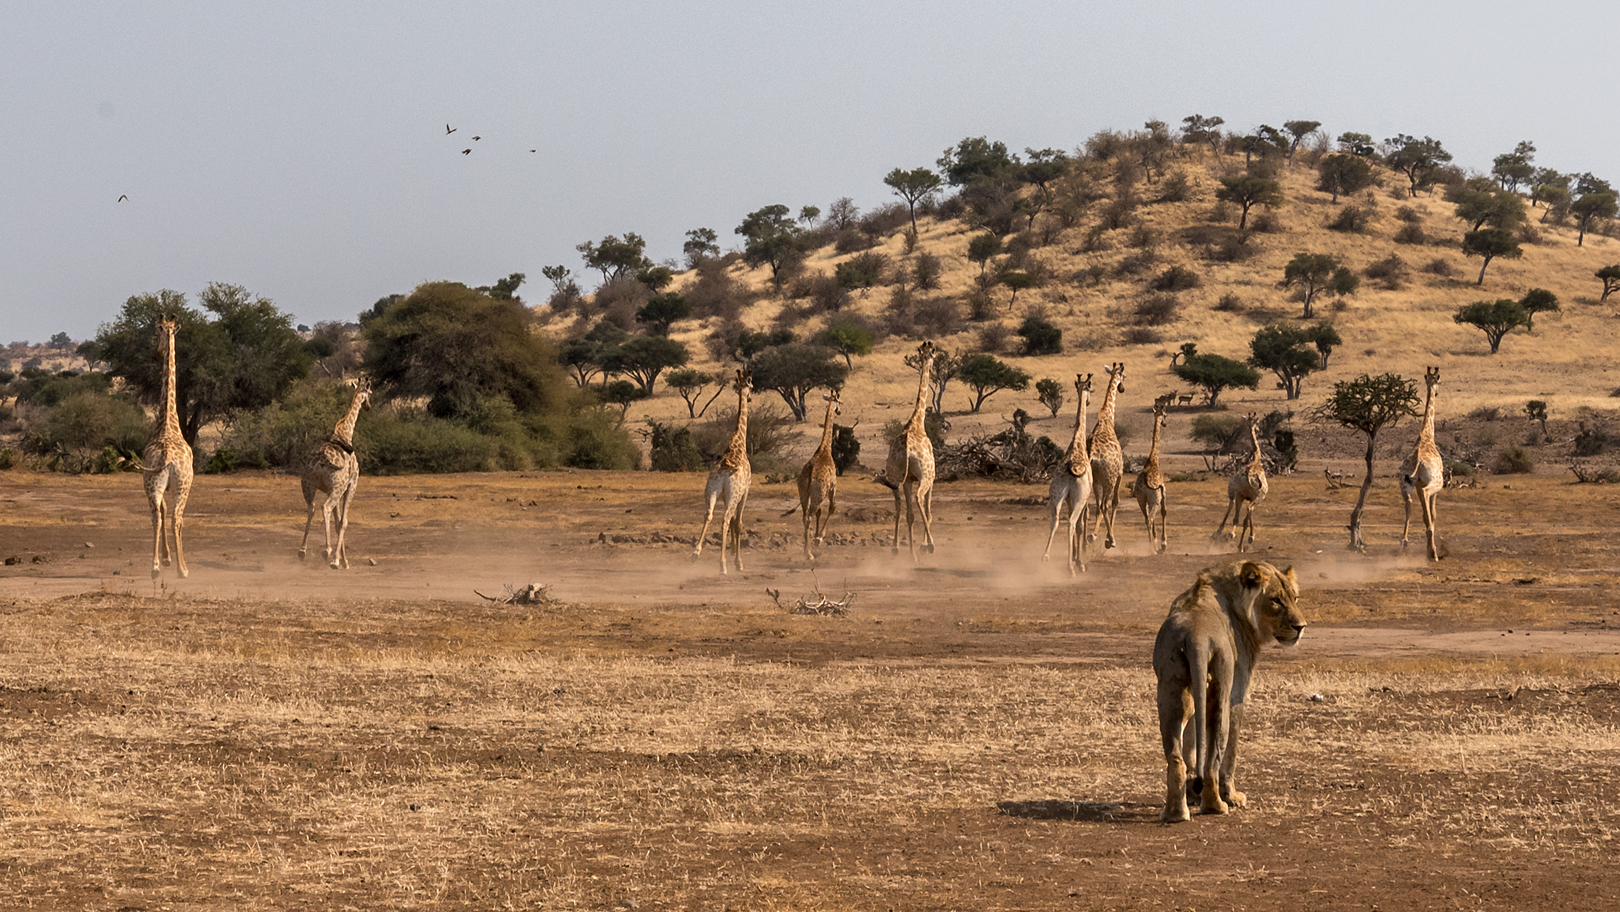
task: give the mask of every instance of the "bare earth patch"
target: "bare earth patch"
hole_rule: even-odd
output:
[[[799,557],[792,485],[758,485],[749,502],[747,572],[720,578],[717,555],[691,562],[700,477],[578,473],[362,479],[350,531],[351,571],[295,560],[303,507],[292,477],[247,474],[199,479],[187,528],[191,579],[148,579],[150,532],[136,479],[4,473],[0,485],[0,579],[0,908],[11,909],[1417,909],[1612,908],[1620,894],[1612,863],[1620,830],[1620,618],[1610,492],[1539,476],[1441,495],[1441,519],[1452,557],[1436,567],[1397,550],[1400,498],[1386,482],[1366,518],[1370,555],[1342,550],[1353,490],[1328,491],[1319,476],[1278,478],[1257,516],[1261,557],[1299,568],[1310,626],[1299,648],[1266,651],[1239,758],[1249,808],[1170,827],[1156,823],[1161,775],[1148,655],[1170,598],[1224,551],[1207,542],[1224,502],[1224,481],[1170,485],[1170,554],[1153,558],[1138,516],[1121,511],[1122,549],[1097,558],[1078,581],[1038,558],[1047,532],[1038,489],[978,482],[937,489],[939,551],[916,566],[889,554],[889,492],[858,477],[846,478],[825,559],[813,574]],[[856,595],[847,617],[790,614],[787,605],[815,593]],[[478,598],[533,584],[555,601],[510,605]]]

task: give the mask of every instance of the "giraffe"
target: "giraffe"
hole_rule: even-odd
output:
[[[1115,431],[1114,418],[1116,394],[1123,391],[1125,368],[1123,363],[1119,362],[1104,368],[1110,378],[1088,443],[1094,484],[1092,493],[1095,503],[1096,513],[1088,540],[1095,540],[1097,532],[1106,523],[1105,549],[1115,548],[1113,529],[1119,501],[1119,490],[1124,473],[1123,454]]]
[[[176,388],[176,345],[177,323],[164,317],[159,324],[157,336],[159,352],[165,361],[161,391],[158,430],[144,452],[141,464],[144,490],[150,507],[153,527],[154,553],[151,575],[154,580],[160,577],[161,566],[170,564],[168,543],[164,533],[165,492],[173,492],[171,523],[174,542],[173,560],[180,578],[188,577],[188,569],[183,555],[182,538],[183,515],[193,478],[193,453],[183,436],[179,425]]]
[[[1259,502],[1265,498],[1269,488],[1258,436],[1259,419],[1257,413],[1251,412],[1246,417],[1250,432],[1253,449],[1249,460],[1235,470],[1229,479],[1228,489],[1229,505],[1213,537],[1219,538],[1229,519],[1232,525],[1228,537],[1235,537],[1238,552],[1245,550],[1245,533],[1248,544],[1252,544],[1254,539],[1253,513]],[[1239,525],[1240,513],[1242,520],[1241,530]]]
[[[741,554],[742,527],[741,514],[746,502],[751,480],[751,470],[747,450],[747,426],[752,377],[750,371],[738,369],[735,374],[734,385],[739,397],[735,430],[726,452],[708,479],[705,492],[707,514],[693,554],[694,559],[700,556],[717,504],[724,502],[721,531],[721,569],[723,575],[728,573],[727,555],[728,547],[733,551],[738,572],[744,569]]]
[[[321,507],[325,528],[325,555],[332,569],[347,569],[349,565],[346,554],[345,535],[349,517],[349,507],[357,487],[359,468],[353,442],[355,427],[360,411],[370,407],[371,389],[368,381],[360,379],[348,410],[326,441],[309,455],[301,469],[301,484],[307,510],[306,525],[298,553],[300,560],[304,560],[318,492],[326,495]],[[333,544],[333,521],[338,524],[335,548]]]
[[[1050,489],[1051,529],[1042,561],[1048,560],[1051,547],[1061,520],[1063,508],[1067,504],[1069,525],[1068,536],[1068,557],[1071,576],[1075,575],[1077,565],[1080,572],[1085,572],[1086,535],[1082,525],[1092,497],[1092,462],[1088,454],[1085,436],[1085,421],[1092,384],[1092,374],[1077,375],[1075,382],[1078,404],[1078,410],[1073,438],[1062,462],[1054,469]]]
[[[826,397],[827,409],[820,444],[812,457],[801,470],[797,479],[805,536],[804,551],[806,559],[813,560],[811,525],[813,516],[815,525],[814,546],[822,546],[826,527],[835,511],[837,473],[831,450],[835,416],[841,414],[840,391],[835,389]]]
[[[935,462],[931,443],[927,435],[925,423],[931,371],[936,355],[936,349],[932,342],[926,341],[918,347],[919,365],[919,386],[913,412],[902,434],[891,441],[883,482],[893,490],[895,502],[895,528],[891,553],[897,556],[902,502],[905,507],[908,543],[913,561],[918,557],[912,526],[919,513],[924,524],[925,542],[922,549],[927,553],[934,553],[935,547],[931,532],[931,494],[935,476]]]
[[[1142,511],[1150,540],[1155,552],[1161,554],[1167,550],[1167,531],[1166,478],[1160,466],[1160,450],[1161,430],[1166,420],[1166,410],[1175,394],[1169,393],[1156,399],[1153,407],[1154,421],[1150,451],[1144,466],[1135,479],[1134,495]]]
[[[1404,550],[1409,544],[1408,536],[1411,519],[1411,508],[1414,495],[1419,498],[1426,534],[1429,560],[1436,561],[1441,559],[1437,542],[1435,512],[1437,495],[1442,490],[1444,481],[1444,462],[1434,440],[1435,393],[1439,383],[1439,367],[1428,367],[1425,374],[1426,400],[1422,427],[1413,452],[1404,465],[1401,474],[1401,492],[1405,507],[1405,518],[1401,543]]]

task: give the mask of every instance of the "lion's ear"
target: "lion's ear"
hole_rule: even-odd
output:
[[[1240,571],[1239,576],[1245,586],[1253,589],[1257,589],[1263,586],[1265,578],[1265,569],[1256,562],[1245,562]]]
[[[1291,595],[1296,598],[1298,597],[1299,589],[1294,569],[1291,565],[1283,571],[1282,578],[1286,588]]]

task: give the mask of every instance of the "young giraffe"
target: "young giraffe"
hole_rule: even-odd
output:
[[[897,555],[902,502],[906,513],[908,544],[914,562],[918,556],[912,528],[917,514],[921,514],[925,532],[924,552],[933,553],[935,548],[931,532],[931,493],[935,477],[934,455],[925,425],[931,371],[936,353],[933,343],[925,341],[919,347],[919,387],[913,411],[902,435],[891,441],[883,482],[895,492],[895,530],[891,552]]]
[[[1068,539],[1069,570],[1072,576],[1085,570],[1086,537],[1084,528],[1080,528],[1092,497],[1092,465],[1085,440],[1085,420],[1092,384],[1092,374],[1076,375],[1075,383],[1078,403],[1078,410],[1073,438],[1063,460],[1054,471],[1050,487],[1051,529],[1042,561],[1048,560],[1051,547],[1061,520],[1063,508],[1067,504],[1069,524]]]
[[[835,510],[837,473],[831,450],[835,416],[841,414],[840,392],[836,389],[826,396],[827,406],[822,437],[817,450],[798,475],[798,488],[805,535],[804,552],[806,559],[813,560],[811,524],[814,517],[814,545],[819,548],[823,543],[825,530]]]
[[[1259,420],[1257,413],[1250,412],[1247,417],[1253,448],[1249,461],[1237,468],[1228,480],[1229,505],[1218,528],[1212,538],[1219,538],[1230,516],[1232,527],[1228,537],[1235,537],[1238,552],[1245,550],[1245,533],[1248,544],[1252,544],[1254,539],[1253,511],[1268,492],[1268,481],[1263,462],[1258,435]],[[1238,523],[1242,512],[1242,524],[1240,528]],[[1247,504],[1247,512],[1242,511]]]
[[[1135,479],[1134,495],[1142,511],[1147,527],[1147,532],[1156,553],[1164,553],[1167,549],[1167,531],[1166,478],[1160,466],[1160,447],[1161,431],[1166,419],[1166,410],[1175,394],[1170,393],[1156,399],[1153,407],[1154,423],[1150,451],[1144,466]]]
[[[318,492],[326,495],[321,507],[325,528],[325,555],[332,569],[348,569],[345,540],[350,504],[356,490],[359,471],[353,443],[356,423],[361,409],[369,409],[371,392],[369,383],[363,379],[357,385],[350,407],[326,441],[309,455],[301,471],[301,486],[307,509],[306,525],[298,553],[300,561],[306,558],[307,542],[316,508],[315,499]],[[338,525],[335,548],[333,544],[333,521]]]
[[[1444,462],[1434,440],[1435,393],[1439,383],[1439,368],[1431,367],[1426,369],[1425,380],[1427,392],[1422,428],[1413,452],[1403,467],[1401,475],[1401,492],[1405,507],[1405,520],[1401,542],[1403,549],[1408,548],[1412,501],[1415,493],[1419,500],[1426,533],[1429,560],[1436,561],[1441,559],[1437,541],[1435,509],[1438,492],[1442,491],[1444,480]]]
[[[1088,539],[1094,541],[1098,530],[1106,523],[1105,549],[1115,548],[1113,529],[1119,502],[1119,491],[1124,471],[1122,450],[1115,431],[1114,419],[1116,394],[1123,392],[1124,364],[1120,362],[1105,368],[1109,376],[1109,382],[1090,438],[1088,442],[1094,485],[1093,490],[1096,512]]]
[[[741,554],[742,529],[741,516],[747,497],[751,480],[751,470],[747,450],[747,425],[751,386],[751,371],[736,370],[734,385],[739,397],[735,430],[725,454],[708,479],[705,493],[707,512],[704,525],[693,554],[694,559],[701,555],[707,532],[718,503],[724,502],[721,531],[721,567],[723,575],[728,573],[727,554],[731,548],[739,573],[744,569]]]
[[[173,492],[171,520],[174,542],[173,558],[180,578],[188,577],[188,569],[183,555],[182,538],[183,513],[193,478],[193,452],[181,433],[178,416],[176,388],[176,343],[177,323],[164,317],[158,327],[158,346],[165,363],[160,400],[159,428],[144,452],[141,465],[144,489],[151,511],[154,540],[153,579],[160,577],[161,567],[170,563],[167,539],[164,533],[165,492]]]

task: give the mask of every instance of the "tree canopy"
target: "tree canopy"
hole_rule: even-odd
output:
[[[1483,261],[1476,285],[1482,285],[1486,269],[1491,261],[1496,258],[1517,259],[1522,256],[1522,249],[1512,233],[1500,228],[1485,228],[1465,233],[1462,240],[1462,249],[1467,256],[1480,256]]]
[[[809,246],[804,231],[795,221],[786,205],[774,204],[749,213],[734,232],[744,238],[743,259],[752,267],[767,265],[771,268],[773,281],[782,281],[785,271],[800,263]]]
[[[1613,292],[1620,289],[1620,264],[1614,264],[1597,270],[1593,275],[1602,282],[1602,292],[1599,303],[1604,303]]]
[[[168,289],[127,298],[118,318],[101,326],[96,337],[81,348],[88,358],[109,364],[109,373],[121,377],[147,402],[158,402],[165,370],[155,343],[157,325],[162,318],[174,319],[179,327],[176,344],[176,404],[182,435],[193,445],[201,427],[214,420],[245,411],[262,409],[286,393],[295,381],[307,376],[314,359],[287,315],[280,312],[270,300],[253,295],[240,285],[210,283],[197,298],[212,319],[187,306],[185,295]]]
[[[1280,204],[1283,198],[1279,181],[1252,174],[1244,174],[1236,176],[1220,178],[1221,187],[1215,193],[1217,199],[1238,204],[1241,208],[1239,230],[1246,228],[1246,220],[1251,208],[1256,205],[1275,206]]]
[[[1415,381],[1405,379],[1392,372],[1375,377],[1363,374],[1353,380],[1337,382],[1328,400],[1316,410],[1316,417],[1363,433],[1367,438],[1365,454],[1366,474],[1349,523],[1349,549],[1360,550],[1364,548],[1361,529],[1361,520],[1367,494],[1373,482],[1376,436],[1384,426],[1396,424],[1401,416],[1416,416],[1418,399]]]
[[[1252,355],[1248,364],[1273,372],[1286,391],[1286,399],[1299,399],[1302,381],[1306,376],[1322,367],[1320,355],[1315,349],[1311,329],[1283,324],[1271,324],[1258,330],[1250,343]]]
[[[1490,345],[1490,352],[1495,355],[1503,338],[1515,328],[1522,326],[1528,328],[1531,324],[1531,316],[1519,302],[1511,299],[1499,299],[1492,301],[1478,301],[1460,308],[1453,316],[1454,323],[1472,325],[1484,332]]]
[[[635,275],[654,264],[645,256],[645,240],[633,232],[627,232],[622,238],[612,235],[605,236],[600,242],[584,242],[576,246],[588,268],[595,269],[602,273],[603,285],[621,278]]]
[[[907,171],[897,167],[885,176],[884,183],[906,202],[910,216],[912,230],[916,232],[916,205],[932,197],[943,185],[942,177],[924,166]]]
[[[1303,295],[1303,319],[1313,318],[1313,303],[1320,294],[1343,296],[1355,293],[1359,289],[1360,279],[1346,267],[1341,266],[1335,258],[1326,254],[1299,253],[1285,267],[1284,277],[1280,284],[1282,288],[1298,287]]]
[[[682,367],[688,363],[690,356],[685,344],[664,336],[646,336],[629,339],[604,358],[603,366],[608,372],[626,374],[637,382],[645,395],[652,396],[657,376],[667,369]]]
[[[1260,378],[1258,372],[1243,363],[1220,355],[1199,353],[1184,358],[1173,369],[1174,373],[1183,380],[1201,387],[1206,391],[1209,406],[1213,409],[1217,404],[1219,395],[1228,388],[1257,389]]]
[[[805,421],[807,414],[807,397],[811,390],[821,388],[830,390],[841,388],[849,372],[847,367],[839,364],[835,352],[824,346],[805,343],[789,343],[764,349],[751,359],[754,388],[775,390],[783,399],[797,421]]]
[[[963,138],[955,146],[947,148],[937,162],[947,182],[954,186],[964,187],[980,179],[1000,177],[1012,171],[1018,163],[1015,155],[1011,155],[1003,142],[988,140],[985,136]]]
[[[1349,195],[1371,186],[1374,180],[1372,169],[1365,158],[1348,153],[1335,153],[1323,157],[1318,166],[1319,177],[1316,189],[1332,194],[1332,201],[1336,203],[1341,195]]]
[[[1022,391],[1028,388],[1032,378],[1027,372],[1007,364],[989,354],[979,353],[965,357],[957,371],[957,376],[974,391],[971,406],[972,412],[978,412],[986,400],[995,393],[1004,390]]]
[[[1414,198],[1420,190],[1433,186],[1440,179],[1442,166],[1452,161],[1453,156],[1439,141],[1427,136],[1420,139],[1404,134],[1399,134],[1384,141],[1391,149],[1384,158],[1387,165],[1405,175],[1409,181],[1409,195]]]
[[[463,418],[487,398],[504,397],[522,414],[539,414],[568,407],[569,401],[560,364],[550,343],[529,331],[529,313],[516,301],[495,299],[457,282],[426,282],[362,328],[368,347],[363,368],[394,395],[427,398],[429,412],[438,417]]]

